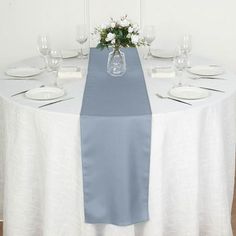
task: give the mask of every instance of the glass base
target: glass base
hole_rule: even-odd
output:
[[[109,53],[107,65],[107,73],[114,77],[120,77],[124,75],[126,71],[126,65],[125,54],[119,50],[115,49],[113,51]]]

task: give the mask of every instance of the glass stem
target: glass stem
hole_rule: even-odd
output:
[[[182,70],[180,73],[178,86],[180,87],[183,86],[183,79],[184,73]]]
[[[80,49],[81,57],[83,57],[83,48],[81,44],[81,51]]]
[[[148,57],[151,57],[151,46],[149,44],[148,53]]]
[[[47,56],[43,56],[45,65],[45,70],[49,71],[48,63]]]
[[[190,59],[190,54],[187,54],[187,68],[191,68]]]
[[[58,80],[57,82],[58,76],[58,72],[57,71],[53,71],[54,77],[54,79],[53,86],[58,87]]]
[[[151,57],[151,46],[149,44],[148,48],[148,52],[145,54],[143,55],[145,55],[144,58],[145,59],[147,60],[148,59]]]

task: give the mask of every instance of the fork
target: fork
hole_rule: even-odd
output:
[[[22,91],[11,95],[11,97],[17,96],[18,95],[23,94],[29,91],[31,89],[27,89],[27,90]],[[45,85],[41,85],[40,88],[43,87],[45,87]]]
[[[163,99],[167,99],[182,103],[188,105],[192,106],[192,104],[187,102],[185,102],[181,100],[166,96],[163,96],[157,93],[155,95],[160,98]]]

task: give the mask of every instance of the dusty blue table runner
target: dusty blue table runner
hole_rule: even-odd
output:
[[[136,49],[132,48],[124,49],[127,65],[127,72],[123,77],[117,78],[111,77],[106,71],[106,66],[108,54],[108,50],[101,51],[92,47],[90,53],[87,78],[80,117],[83,176],[84,202],[85,222],[93,224],[103,223],[104,224],[128,225],[149,220],[148,205],[149,172],[151,137],[151,111],[142,69],[138,53]]]

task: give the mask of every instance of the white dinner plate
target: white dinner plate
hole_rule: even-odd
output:
[[[25,94],[26,97],[35,100],[48,100],[55,99],[61,97],[65,94],[64,90],[56,87],[41,87],[39,88],[35,88],[28,91]]]
[[[151,53],[153,57],[161,58],[166,59],[170,59],[175,57],[175,52],[170,50],[157,49],[153,49],[152,51],[151,49]]]
[[[188,70],[190,73],[202,76],[214,76],[219,75],[224,73],[224,69],[220,66],[214,65],[197,65],[199,66],[194,66],[192,67]]]
[[[78,55],[78,51],[74,50],[63,50],[61,51],[62,57],[63,59],[72,58],[79,56]]]
[[[169,93],[172,97],[184,99],[191,100],[202,99],[210,96],[210,92],[201,88],[189,86],[184,86],[180,87],[172,88],[169,92]]]
[[[5,73],[8,75],[13,77],[17,77],[22,78],[35,76],[41,73],[42,71],[42,69],[33,67],[17,67],[13,68],[8,68]]]

